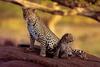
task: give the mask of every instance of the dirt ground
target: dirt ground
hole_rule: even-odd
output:
[[[14,44],[10,42],[9,42],[5,43],[6,44],[0,46],[0,67],[100,67],[100,58],[94,56],[89,54],[87,54],[87,58],[89,59],[85,60],[81,59],[77,57],[71,58],[64,58],[56,59],[52,58],[44,57],[39,56],[39,51],[31,52],[25,50],[25,48],[20,47],[12,45]]]

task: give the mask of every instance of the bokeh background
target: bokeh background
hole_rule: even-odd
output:
[[[73,47],[75,48],[84,50],[90,54],[92,54],[96,56],[100,57],[100,23],[99,23],[96,21],[87,17],[79,16],[75,15],[69,16],[65,16],[53,15],[39,11],[37,11],[37,14],[46,25],[60,38],[61,38],[63,34],[68,33],[72,33],[74,37],[75,42],[74,40]],[[9,3],[1,2],[0,0],[0,44],[3,44],[5,40],[10,40],[17,44],[23,44],[21,43],[28,44],[30,43],[29,39],[29,35],[27,30],[27,26],[23,18],[23,15],[20,7],[16,5]],[[40,1],[36,0],[33,2],[36,2],[42,5],[49,6],[47,7],[52,7],[56,9],[60,8],[52,5],[54,5],[51,1],[47,0],[42,0]]]

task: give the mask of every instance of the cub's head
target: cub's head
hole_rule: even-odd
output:
[[[66,43],[70,43],[74,41],[74,39],[71,33],[67,33],[63,35],[61,39],[61,43],[65,42]]]

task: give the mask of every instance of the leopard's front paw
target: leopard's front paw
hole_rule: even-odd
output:
[[[30,52],[34,52],[36,50],[33,48],[27,48],[26,50]]]
[[[45,57],[47,55],[45,54],[40,53],[40,56]]]
[[[45,57],[46,55],[46,53],[42,52],[40,52],[40,56]]]
[[[72,53],[73,53],[73,55],[82,59],[87,59],[86,54],[84,51],[80,50],[74,49]]]

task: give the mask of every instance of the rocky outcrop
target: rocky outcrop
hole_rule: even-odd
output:
[[[37,54],[39,54],[38,52],[40,51],[31,52],[25,51],[25,49],[19,47],[13,46],[0,46],[0,67],[100,67],[100,58],[98,58],[92,55],[88,54],[87,55],[88,59],[87,60],[83,60],[77,57],[71,58],[54,59],[52,58],[42,57]]]

